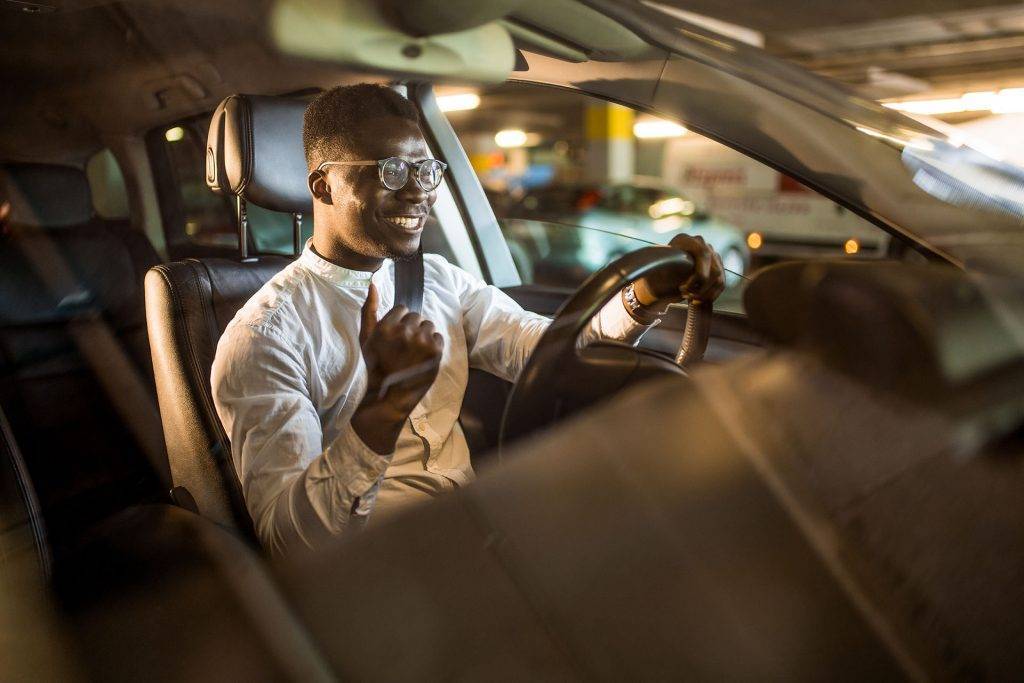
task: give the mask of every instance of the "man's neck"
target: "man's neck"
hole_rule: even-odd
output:
[[[314,235],[312,246],[313,251],[322,258],[334,264],[350,270],[369,272],[375,272],[381,267],[384,259],[377,257],[360,254],[336,243],[329,243],[325,244]]]

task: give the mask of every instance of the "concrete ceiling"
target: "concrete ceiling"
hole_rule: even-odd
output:
[[[861,88],[867,95],[880,98],[913,94],[948,93],[1024,85],[1024,3],[993,0],[855,0],[840,3],[817,0],[729,0],[658,0],[664,4],[762,32],[766,49],[828,76]]]

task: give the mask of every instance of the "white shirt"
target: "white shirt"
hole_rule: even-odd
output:
[[[265,284],[236,314],[219,341],[210,379],[215,406],[230,440],[233,462],[241,482],[246,504],[263,545],[275,553],[298,544],[315,547],[319,539],[344,532],[353,515],[365,520],[373,510],[375,517],[469,482],[474,477],[468,447],[458,420],[470,365],[511,381],[518,375],[550,320],[522,309],[505,294],[434,254],[424,255],[424,292],[422,313],[445,339],[438,377],[402,428],[393,454],[381,455],[368,448],[355,433],[349,420],[365,393],[367,374],[358,339],[360,315],[371,279],[379,293],[379,316],[392,308],[394,300],[393,262],[388,261],[375,273],[349,270],[322,259],[307,245],[301,256]],[[635,342],[646,328],[633,321],[616,296],[593,320],[581,343],[597,337]]]

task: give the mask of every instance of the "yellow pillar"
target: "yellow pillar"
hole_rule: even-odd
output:
[[[621,105],[599,102],[587,103],[584,114],[584,129],[587,142],[587,157],[584,172],[585,179],[594,182],[629,182],[635,173],[635,142],[632,131],[634,120],[634,111]]]

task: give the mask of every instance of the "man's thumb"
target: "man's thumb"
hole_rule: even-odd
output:
[[[361,321],[359,333],[360,345],[364,344],[376,326],[377,322],[377,312],[379,296],[375,285],[371,282],[369,286],[366,300],[361,311]]]

